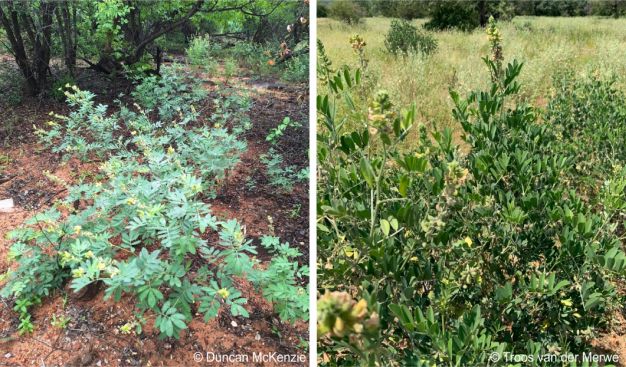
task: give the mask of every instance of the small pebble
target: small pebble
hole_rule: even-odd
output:
[[[233,320],[232,322],[231,320],[231,324],[233,327],[237,327],[238,326],[237,322]]]
[[[10,353],[6,353],[4,356],[4,358],[11,358],[12,356],[12,354]]]

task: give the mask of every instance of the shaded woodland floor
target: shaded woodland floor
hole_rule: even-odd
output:
[[[257,353],[304,354],[308,357],[308,325],[302,322],[291,325],[282,323],[272,310],[272,306],[253,290],[247,282],[241,280],[238,287],[248,299],[249,318],[233,317],[225,312],[206,324],[198,314],[179,340],[168,339],[160,340],[149,318],[141,335],[123,335],[119,329],[134,315],[134,300],[126,295],[120,302],[103,301],[103,290],[86,298],[74,297],[68,287],[49,298],[31,311],[36,330],[30,335],[18,336],[17,329],[19,322],[10,300],[0,299],[0,366],[93,366],[160,366],[193,365],[195,352],[222,354],[248,354]],[[300,264],[308,264],[308,183],[297,184],[291,192],[283,192],[271,186],[259,156],[269,150],[266,135],[287,116],[302,123],[302,128],[287,129],[275,148],[286,158],[284,163],[302,168],[308,167],[308,85],[287,84],[271,78],[260,80],[244,76],[221,80],[198,71],[197,75],[209,92],[224,83],[241,85],[252,94],[253,105],[250,115],[253,127],[241,137],[247,141],[248,148],[242,155],[239,163],[221,186],[216,199],[208,201],[219,218],[236,218],[246,227],[247,235],[258,246],[259,236],[272,233],[301,250]],[[0,213],[0,272],[4,274],[11,265],[5,258],[11,243],[5,239],[6,234],[35,213],[51,205],[66,194],[65,189],[46,177],[48,172],[71,184],[97,171],[97,164],[83,164],[75,160],[63,162],[60,156],[42,149],[33,133],[33,124],[44,125],[50,111],[60,114],[68,113],[68,108],[64,103],[33,99],[24,101],[21,106],[0,110],[0,119],[4,125],[0,138],[0,199],[13,198],[16,208],[12,213]],[[97,93],[97,101],[109,105],[119,93],[129,93],[128,83],[110,81],[92,70],[82,69],[77,79],[78,87]],[[68,327],[60,328],[50,325],[53,317],[69,317]],[[263,261],[270,257],[261,251],[258,257]]]

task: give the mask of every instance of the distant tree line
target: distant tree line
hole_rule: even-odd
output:
[[[412,0],[319,0],[317,7],[318,17],[330,17],[339,19],[349,23],[354,23],[365,17],[372,17],[376,16],[409,19],[424,18],[431,18],[430,28],[437,29],[449,28],[472,29],[479,26],[485,26],[490,15],[498,19],[510,19],[518,15],[543,16],[598,16],[617,17],[626,16],[626,0],[469,0],[424,0],[420,1]]]

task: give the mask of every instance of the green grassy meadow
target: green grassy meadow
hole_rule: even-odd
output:
[[[434,33],[438,43],[437,51],[430,56],[414,55],[405,58],[392,56],[385,51],[384,39],[391,22],[390,18],[366,18],[360,25],[350,26],[329,18],[318,19],[318,37],[324,44],[327,52],[335,67],[345,64],[356,66],[359,62],[348,41],[350,36],[359,33],[367,43],[365,54],[369,61],[368,72],[376,82],[375,89],[386,89],[397,104],[401,106],[416,104],[420,122],[441,128],[449,126],[455,128],[451,112],[452,102],[448,93],[450,86],[462,93],[489,85],[489,77],[481,57],[490,53],[488,41],[483,28],[469,33],[452,30]],[[617,19],[590,17],[516,17],[511,21],[498,24],[502,33],[505,63],[516,59],[525,63],[519,81],[522,85],[522,97],[540,107],[544,106],[552,93],[552,80],[562,71],[570,69],[579,74],[598,73],[617,76],[619,89],[626,90],[626,18]],[[421,28],[426,19],[412,21]]]

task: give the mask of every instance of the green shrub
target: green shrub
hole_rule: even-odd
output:
[[[468,152],[462,154],[449,129],[430,132],[415,123],[415,107],[399,110],[384,90],[370,98],[369,106],[356,105],[351,95],[358,93],[362,70],[325,70],[321,63],[320,77],[328,92],[318,95],[318,256],[319,314],[325,316],[320,330],[318,351],[330,365],[490,365],[489,354],[508,352],[535,356],[557,350],[562,354],[588,352],[598,331],[608,327],[613,313],[621,311],[625,296],[618,290],[626,279],[626,257],[621,242],[620,219],[626,209],[626,170],[622,168],[626,158],[622,154],[619,167],[612,167],[611,160],[597,160],[598,170],[610,170],[613,174],[594,181],[597,191],[579,194],[576,167],[589,151],[610,152],[601,140],[622,139],[606,135],[612,127],[598,125],[605,117],[620,118],[625,101],[606,86],[595,86],[571,108],[567,94],[552,114],[551,123],[539,122],[540,110],[520,102],[518,77],[523,65],[514,61],[505,66],[486,90],[471,92],[465,99],[452,90],[453,116],[462,128]],[[562,135],[560,124],[571,125],[565,117],[574,112],[583,125],[571,139]],[[588,139],[584,145],[575,145],[590,115],[597,117],[589,126],[600,131],[598,139]],[[379,315],[379,327],[365,331],[365,314]],[[404,142],[412,129],[418,129],[419,135],[408,147]],[[489,71],[496,69],[495,61],[485,58]],[[327,292],[336,295],[332,302],[321,296]],[[359,300],[359,310],[349,299]],[[336,292],[347,292],[349,297],[338,296]]]
[[[317,7],[317,17],[320,18],[327,18],[329,13],[328,8],[328,7],[318,2]]]
[[[149,113],[154,111],[158,112],[159,118],[164,121],[173,119],[175,115],[194,116],[196,114],[191,109],[192,106],[206,96],[206,91],[196,84],[191,82],[195,77],[192,72],[185,71],[183,66],[175,64],[170,66],[162,67],[160,76],[153,75],[143,76],[137,79],[138,84],[131,94],[138,104],[144,108]]]
[[[433,30],[457,29],[463,31],[470,31],[480,26],[486,26],[488,17],[493,17],[498,20],[505,21],[511,20],[515,15],[515,5],[509,0],[473,1],[445,0],[432,3],[430,13],[431,19],[424,25],[426,29]]]
[[[340,1],[333,1],[329,7],[328,12],[330,17],[341,21],[346,23],[352,25],[360,23],[362,18],[365,16],[365,12],[358,2],[351,0],[344,0]]]
[[[6,284],[0,293],[4,297],[14,297],[21,321],[20,330],[33,331],[28,309],[69,281],[75,291],[100,284],[104,286],[105,299],[120,300],[123,295],[132,296],[139,312],[137,331],[149,314],[161,336],[178,338],[197,312],[204,315],[205,320],[215,318],[222,309],[234,316],[247,317],[246,299],[238,288],[245,279],[258,290],[284,321],[306,320],[308,316],[307,267],[297,265],[298,251],[274,237],[262,237],[261,245],[274,255],[270,263],[262,265],[256,257],[256,248],[246,236],[245,229],[236,219],[218,219],[202,199],[213,198],[227,171],[234,167],[247,144],[236,136],[236,128],[229,130],[222,126],[196,126],[198,114],[193,105],[201,99],[174,69],[165,71],[165,81],[173,85],[155,87],[155,81],[148,78],[137,88],[136,101],[150,105],[121,106],[120,112],[109,112],[107,106],[93,104],[93,94],[74,87],[65,94],[72,111],[69,116],[56,115],[49,129],[39,129],[38,133],[46,145],[84,159],[96,156],[102,161],[98,174],[101,180],[68,186],[68,197],[53,207],[32,217],[21,227],[11,232],[9,238],[13,243],[8,257],[18,265],[8,272]],[[213,112],[223,121],[239,118],[224,108]],[[198,271],[189,271],[195,263]],[[221,93],[216,99],[226,98]]]
[[[372,0],[373,7],[377,15],[390,18],[399,18],[409,20],[426,17],[428,15],[429,9],[428,3],[422,1],[404,0]]]
[[[187,57],[191,65],[198,66],[204,66],[208,64],[211,60],[211,47],[208,34],[204,36],[197,36],[192,38],[186,51]]]
[[[234,59],[229,57],[230,58],[225,59],[224,62],[224,71],[226,78],[230,78],[236,75],[238,67],[237,63]]]
[[[615,169],[620,170],[626,155],[626,97],[622,91],[615,86],[615,78],[604,79],[596,75],[591,75],[584,78],[575,78],[572,72],[564,72],[554,78],[555,92],[547,107],[544,118],[554,126],[558,138],[563,141],[563,149],[576,155],[577,164],[575,167],[574,176],[569,178],[575,182],[576,177],[586,177],[592,179],[587,183],[592,190],[597,186],[597,182],[605,177],[613,175]]]
[[[23,97],[23,90],[25,81],[21,73],[17,70],[11,67],[6,63],[0,63],[0,91],[2,94],[2,98],[0,102],[0,106],[4,105],[7,106],[15,106],[21,104]]]
[[[440,1],[434,3],[431,12],[431,19],[423,26],[429,30],[435,30],[458,29],[464,31],[470,31],[476,28],[480,25],[478,12],[476,11],[474,2],[458,1]]]
[[[422,32],[418,32],[417,28],[412,25],[406,20],[393,20],[391,24],[390,29],[385,38],[385,45],[388,52],[397,55],[406,55],[412,53],[421,53],[425,55],[428,55],[436,51],[437,46],[437,42],[432,35]]]
[[[241,61],[243,66],[247,67],[254,73],[262,75],[267,75],[272,73],[272,67],[268,61],[273,60],[276,48],[268,44],[255,44],[247,42],[238,42],[230,51],[231,55],[236,59]]]
[[[277,144],[279,139],[283,136],[285,131],[290,127],[297,128],[301,127],[303,125],[297,121],[292,121],[289,117],[285,117],[282,122],[277,125],[277,127],[271,130],[266,137],[266,141],[273,145]]]
[[[229,126],[233,134],[241,134],[248,130],[253,126],[248,113],[251,108],[253,103],[248,91],[234,87],[225,87],[217,90],[216,93],[217,98],[213,98],[213,114],[208,118],[215,128],[225,127]]]
[[[295,184],[299,182],[304,182],[308,180],[309,175],[308,168],[298,170],[296,166],[291,165],[285,166],[284,164],[282,155],[277,152],[274,148],[271,148],[267,153],[260,156],[260,162],[266,166],[266,173],[271,185],[280,189],[284,192],[291,192]]]
[[[63,101],[65,98],[65,92],[70,90],[71,86],[75,85],[75,79],[69,75],[64,75],[54,81],[50,89],[50,96],[58,101]]]
[[[304,82],[308,81],[309,77],[309,57],[307,53],[298,57],[292,58],[285,62],[285,68],[281,76],[284,80],[292,82]]]

